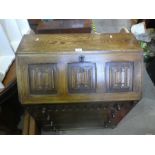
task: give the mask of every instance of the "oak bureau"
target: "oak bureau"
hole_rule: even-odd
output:
[[[112,128],[116,126],[120,120],[124,117],[141,98],[142,96],[143,70],[143,52],[135,38],[130,34],[125,34],[103,34],[99,35],[95,34],[68,34],[38,35],[25,35],[20,44],[16,56],[17,78],[19,97],[20,101],[28,112],[34,119],[38,127],[42,130],[63,130],[73,128],[102,127],[100,128],[108,127]]]

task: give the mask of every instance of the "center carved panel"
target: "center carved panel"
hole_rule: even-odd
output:
[[[80,92],[84,93],[91,92],[95,92],[96,90],[96,67],[95,63],[87,62],[79,62],[75,63],[69,63],[68,66],[68,88],[70,93],[80,93]]]
[[[33,94],[55,94],[57,92],[56,87],[56,64],[30,64],[28,70],[29,68],[29,79],[30,93]]]

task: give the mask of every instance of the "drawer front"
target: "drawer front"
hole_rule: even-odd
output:
[[[87,54],[45,55],[19,56],[17,58],[17,69],[18,87],[20,99],[22,103],[68,103],[85,102],[108,101],[138,100],[141,98],[142,80],[142,55],[129,53],[127,58],[120,54]]]

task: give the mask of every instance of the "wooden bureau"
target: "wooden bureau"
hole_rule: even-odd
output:
[[[143,71],[143,52],[135,38],[130,34],[104,34],[100,35],[90,34],[54,34],[52,35],[25,35],[20,44],[16,56],[17,77],[19,96],[20,101],[36,121],[37,125],[43,130],[50,130],[55,129],[62,130],[70,128],[97,127],[115,127],[118,123],[137,102],[141,99],[142,95]]]

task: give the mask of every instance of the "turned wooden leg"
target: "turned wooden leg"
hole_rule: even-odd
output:
[[[22,134],[24,135],[28,135],[29,133],[29,126],[30,116],[28,112],[25,112],[24,116],[24,120],[23,124],[24,122],[23,126],[23,130]]]
[[[32,116],[30,116],[29,129],[29,135],[36,135],[37,133],[37,127],[36,122]]]
[[[23,136],[24,135],[34,135],[38,134],[38,129],[36,123],[36,122],[32,116],[27,112],[25,112],[24,119]]]

